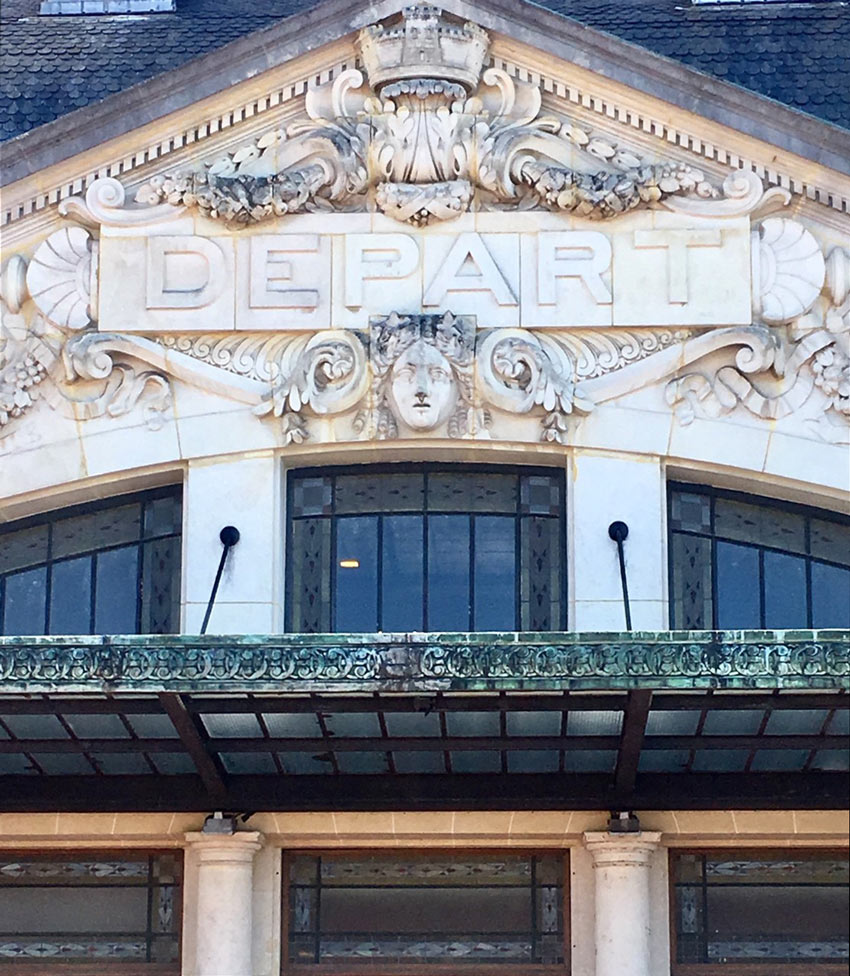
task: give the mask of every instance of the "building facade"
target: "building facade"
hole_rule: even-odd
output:
[[[90,88],[111,82],[105,63],[118,49],[135,72],[124,30],[162,39],[163,67],[73,109],[49,91],[13,95],[7,122],[43,113],[6,144],[0,349],[0,973],[226,976],[457,976],[804,976],[844,974],[848,959],[848,686],[850,682],[850,136],[833,99],[814,115],[739,86],[552,10],[479,1],[427,6],[325,4],[235,28],[191,57],[169,62],[182,2],[20,3],[11,37],[115,36],[109,55],[92,54]],[[712,23],[728,32],[771,16],[756,3]],[[822,24],[850,31],[838,4],[822,3]]]

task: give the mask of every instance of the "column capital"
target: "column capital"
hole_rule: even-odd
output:
[[[628,833],[620,834],[604,831],[591,831],[583,833],[583,842],[593,859],[594,867],[642,865],[648,864],[651,856],[658,848],[662,835],[659,831],[642,831],[638,833]]]
[[[222,834],[198,832],[188,832],[184,834],[187,847],[195,851],[201,862],[221,862],[239,863],[251,862],[258,851],[263,847],[264,836],[259,831],[239,831],[232,834]]]

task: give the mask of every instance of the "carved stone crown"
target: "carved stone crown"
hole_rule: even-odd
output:
[[[390,82],[411,79],[435,79],[461,83],[469,92],[476,88],[489,46],[489,37],[485,31],[472,23],[456,26],[441,19],[442,9],[427,5],[415,5],[404,8],[402,24],[394,27],[373,25],[361,30],[358,40],[360,56],[371,86],[377,91]]]

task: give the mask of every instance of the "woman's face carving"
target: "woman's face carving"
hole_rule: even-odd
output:
[[[435,346],[420,338],[415,342],[398,358],[392,369],[390,387],[390,398],[397,414],[404,424],[415,430],[430,430],[445,422],[451,414],[457,399],[456,383],[449,362]]]

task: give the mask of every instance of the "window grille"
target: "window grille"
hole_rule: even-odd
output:
[[[0,527],[0,635],[175,633],[179,627],[181,519],[181,487],[175,486],[57,511]]]
[[[507,973],[534,966],[534,973],[566,973],[565,898],[566,859],[563,855],[509,854],[442,855],[417,852],[406,854],[330,854],[289,856],[284,871],[286,915],[284,973],[345,972],[366,965],[370,973],[404,976],[408,972],[458,973],[503,966]]]
[[[669,493],[671,626],[676,630],[732,629],[841,628],[850,626],[850,520],[846,516],[709,488],[673,484]]]
[[[176,975],[180,971],[179,960],[182,854],[171,852],[85,852],[11,855],[5,851],[0,859],[0,975],[6,968],[20,974],[26,964],[34,975],[74,964],[73,972],[82,972],[78,965],[85,963],[85,972],[99,971],[112,974],[151,973]]]
[[[720,973],[736,976],[749,973],[780,976],[784,973],[829,976],[848,973],[848,852],[786,850],[782,851],[715,850],[710,852],[675,852],[671,854],[674,923],[673,974],[679,976]]]
[[[564,473],[550,469],[502,469],[396,465],[392,469],[300,470],[289,473],[289,510],[287,629],[292,632],[462,632],[562,630],[566,627]]]

